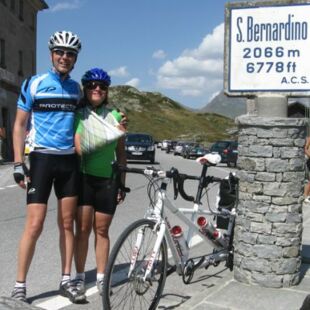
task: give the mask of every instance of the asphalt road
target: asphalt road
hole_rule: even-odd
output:
[[[58,245],[57,212],[57,206],[54,194],[51,194],[48,211],[43,232],[37,244],[36,252],[30,269],[27,281],[27,294],[32,305],[45,309],[102,309],[100,297],[95,287],[95,258],[93,248],[93,237],[91,237],[88,257],[86,267],[86,274],[88,286],[88,305],[72,305],[68,299],[58,296],[58,287],[60,279],[60,258]],[[17,249],[20,236],[23,229],[25,218],[25,192],[15,185],[12,176],[12,165],[0,165],[0,206],[1,210],[0,225],[0,296],[9,296],[15,282]],[[213,270],[201,271],[193,280],[193,285],[184,285],[181,278],[174,274],[168,277],[164,293],[159,309],[170,309],[178,307],[192,297],[208,287],[215,285],[213,281],[220,281],[221,274],[228,272],[223,266]],[[143,216],[148,200],[146,194],[146,179],[139,175],[129,174],[127,178],[127,186],[131,187],[131,192],[126,198],[125,202],[118,207],[110,232],[112,247],[119,233],[133,221]],[[178,168],[180,172],[199,175],[201,166],[194,161],[169,154],[157,149],[155,166],[167,170],[173,166]],[[230,170],[223,163],[209,171],[219,176],[227,175]],[[186,188],[190,194],[195,194],[194,183],[189,181]],[[149,163],[143,162],[130,162],[129,166],[143,167]],[[176,204],[181,207],[191,206],[178,197]],[[194,251],[207,251],[198,247]],[[172,186],[169,194],[172,198]],[[214,200],[215,188],[212,195]]]

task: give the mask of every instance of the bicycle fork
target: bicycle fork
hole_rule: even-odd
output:
[[[164,221],[159,222],[161,223],[155,223],[153,230],[156,235],[157,235],[156,240],[154,246],[150,255],[146,260],[147,261],[146,265],[146,269],[143,277],[143,281],[150,277],[151,271],[152,271],[155,260],[158,253],[165,234],[165,229],[166,229]],[[128,278],[130,277],[132,273],[135,268],[140,251],[141,246],[143,242],[145,236],[145,232],[144,228],[140,228],[137,235],[137,239],[133,250],[128,274]],[[159,230],[158,228],[159,225]]]

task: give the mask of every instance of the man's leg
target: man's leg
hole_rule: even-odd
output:
[[[70,274],[71,270],[74,247],[74,220],[76,215],[77,197],[66,197],[58,200],[58,224],[60,236],[59,241],[61,258],[62,270],[62,274]]]
[[[64,296],[69,298],[71,302],[76,303],[84,302],[86,298],[84,294],[80,295],[78,293],[75,285],[71,280],[71,271],[74,248],[74,222],[76,215],[77,197],[70,197],[62,198],[58,200],[58,223],[60,235],[59,241],[61,258],[62,270],[62,280],[60,284],[60,294]]]
[[[34,254],[35,250],[36,243],[42,231],[45,218],[46,214],[47,206],[46,204],[36,204],[35,203],[27,205],[27,214],[25,226],[19,245],[18,258],[16,285],[12,293],[12,297],[25,301],[26,296],[26,277]],[[24,288],[24,294],[22,294],[21,289],[15,290],[19,287],[20,288]]]

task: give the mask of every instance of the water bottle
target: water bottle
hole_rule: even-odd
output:
[[[217,232],[217,230],[212,223],[213,222],[209,222],[205,217],[202,216],[197,219],[197,223],[200,228],[201,233],[208,237],[212,239],[214,238],[213,235],[216,230]]]
[[[173,237],[173,239],[177,248],[178,252],[182,259],[182,261],[186,261],[188,257],[189,253],[189,248],[187,242],[185,238],[181,227],[177,225],[171,229],[171,233]]]
[[[213,234],[213,237],[216,242],[225,248],[228,247],[228,241],[227,239],[221,231],[216,229]]]
[[[200,217],[197,219],[197,223],[200,228],[200,231],[206,236],[217,243],[219,245],[223,247],[227,247],[228,245],[227,239],[225,238],[224,234],[213,225],[211,221],[210,223],[205,217]]]

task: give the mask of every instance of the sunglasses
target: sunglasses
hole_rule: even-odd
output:
[[[98,87],[101,89],[99,90],[106,91],[108,90],[108,86],[103,83],[99,82],[93,82],[95,81],[91,82],[90,82],[85,85],[86,88],[90,90],[94,90]]]
[[[60,49],[56,49],[52,51],[58,56],[63,57],[65,54],[68,58],[72,58],[77,56],[77,53],[74,51],[67,51]]]

